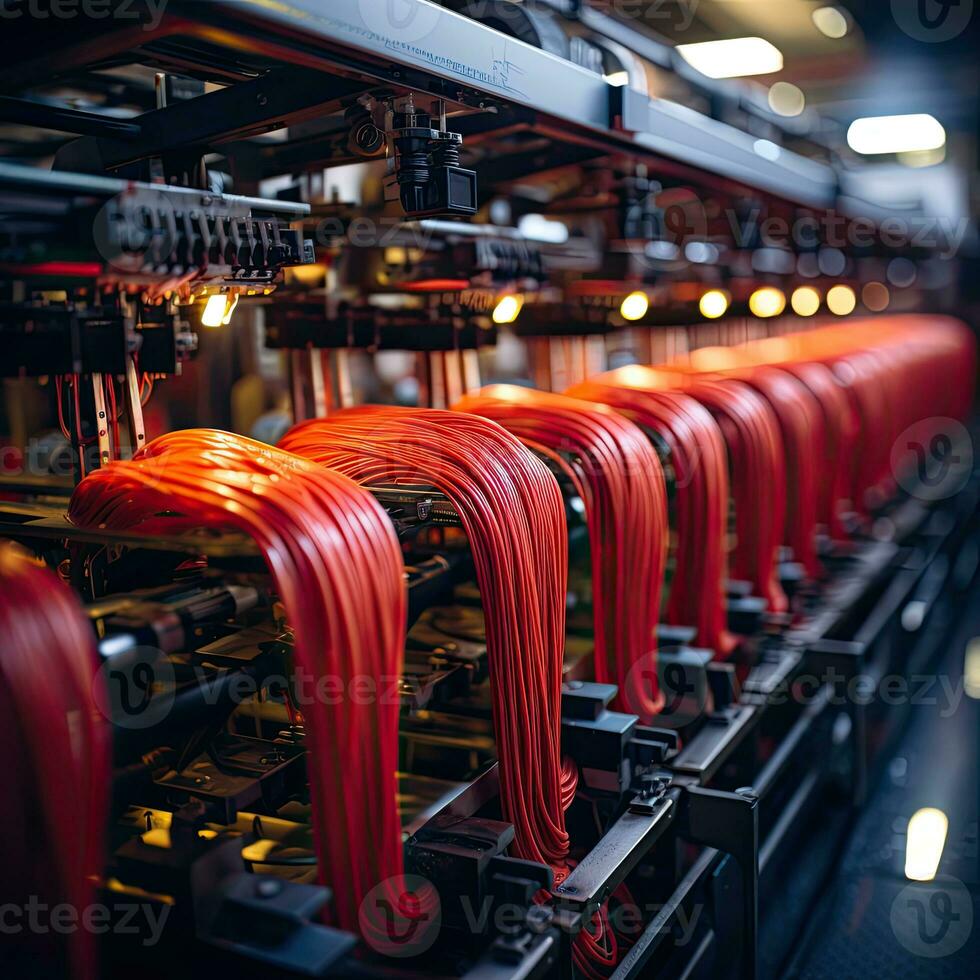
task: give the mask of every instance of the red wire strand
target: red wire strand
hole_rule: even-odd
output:
[[[96,708],[92,692],[99,664],[92,630],[73,595],[52,572],[34,563],[10,545],[0,545],[0,695],[0,728],[7,751],[6,805],[0,812],[0,856],[3,866],[5,900],[21,903],[39,899],[50,908],[67,902],[80,917],[95,899],[95,880],[104,871],[104,836],[108,805],[111,751],[108,725]],[[41,975],[60,975],[65,957],[70,975],[78,980],[94,980],[98,974],[94,935],[82,927],[65,936],[66,951],[48,935],[31,950]]]
[[[130,461],[115,462],[91,474],[74,491],[68,516],[79,526],[177,532],[199,526],[237,529],[254,538],[262,551],[295,634],[294,662],[310,679],[331,678],[345,695],[326,704],[317,698],[302,706],[309,748],[310,785],[315,840],[321,877],[333,889],[335,921],[344,929],[365,927],[360,905],[372,888],[383,881],[397,902],[403,898],[401,829],[396,803],[399,704],[396,699],[381,697],[386,681],[401,675],[406,611],[402,557],[392,525],[373,497],[344,476],[249,439],[210,430],[188,430],[156,438]],[[378,698],[351,697],[348,692],[365,678],[377,684]]]
[[[666,489],[658,456],[642,430],[606,406],[521,387],[497,385],[463,398],[453,409],[478,414],[498,422],[533,449],[542,449],[574,457],[568,471],[584,504],[590,544],[595,645],[595,680],[619,686],[618,709],[636,712],[647,725],[664,705],[655,672],[656,626],[658,622],[668,535]],[[642,683],[636,684],[635,665],[641,664]]]
[[[369,407],[339,411],[328,418],[299,423],[284,436],[280,446],[343,472],[361,483],[406,483],[430,486],[447,496],[459,514],[471,548],[486,621],[494,721],[500,776],[500,795],[504,818],[515,825],[515,854],[560,867],[569,849],[563,811],[573,798],[577,772],[562,761],[560,745],[560,707],[567,568],[567,533],[560,490],[552,474],[509,433],[492,421],[468,414],[430,409]]]

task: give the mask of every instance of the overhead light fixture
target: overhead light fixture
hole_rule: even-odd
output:
[[[729,295],[725,291],[718,289],[712,289],[703,294],[699,302],[699,308],[701,315],[708,319],[716,319],[722,317],[728,309],[730,301]]]
[[[771,318],[779,315],[785,310],[786,302],[785,294],[781,290],[774,287],[761,287],[752,293],[749,300],[749,307],[752,314],[760,318]]]
[[[948,831],[948,819],[944,812],[936,808],[929,807],[918,810],[909,820],[907,831],[905,866],[905,876],[910,880],[924,882],[931,881],[935,878],[941,859]]]
[[[620,308],[620,314],[624,320],[631,321],[636,321],[642,319],[647,313],[649,306],[649,299],[646,293],[642,291],[634,291],[625,297],[622,302]]]
[[[791,307],[798,316],[805,317],[813,316],[818,312],[821,302],[821,295],[815,288],[808,286],[801,286],[794,290],[791,297]]]
[[[513,323],[519,314],[523,306],[523,297],[516,294],[508,294],[501,297],[498,301],[492,313],[492,319],[495,324],[502,325]]]
[[[847,133],[847,142],[854,151],[866,155],[890,154],[932,150],[945,146],[946,136],[944,128],[934,116],[924,113],[916,114],[870,117],[860,118],[851,123]]]
[[[851,287],[844,285],[836,285],[829,290],[827,296],[827,308],[834,314],[838,316],[846,316],[853,312],[857,303],[856,294]]]
[[[778,81],[771,86],[768,93],[768,102],[771,109],[779,115],[790,117],[798,116],[803,112],[806,102],[804,92],[797,86],[787,81]]]
[[[678,45],[676,49],[689,65],[709,77],[715,79],[769,74],[783,69],[783,56],[779,49],[765,39],[758,37],[745,37]]]
[[[846,36],[850,30],[850,21],[847,15],[839,8],[835,6],[823,6],[814,10],[811,16],[814,24],[821,33],[832,39],[840,39]]]

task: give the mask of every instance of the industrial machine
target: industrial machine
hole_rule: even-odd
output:
[[[919,210],[866,200],[862,174],[841,165],[838,135],[813,112],[787,120],[747,88],[701,76],[668,45],[612,9],[583,2],[304,0],[109,0],[62,21],[1,0],[9,55],[0,66],[0,354],[8,444],[0,469],[0,622],[49,622],[52,634],[17,632],[2,668],[5,755],[20,760],[1,845],[10,860],[9,975],[560,978],[780,977],[794,965],[828,874],[905,729],[911,704],[881,697],[882,682],[932,675],[960,634],[980,568],[980,481],[971,452],[974,339],[954,313],[959,266],[947,257],[950,231]],[[22,669],[86,679],[51,716],[92,728],[83,754],[69,724],[59,765]],[[29,896],[106,913],[98,928],[27,930],[19,910]],[[530,796],[558,788],[564,852],[555,858]],[[528,418],[564,412],[557,436],[510,412],[528,389],[569,397],[530,403]],[[634,533],[635,566],[608,570],[598,513],[624,555]],[[397,766],[363,796],[378,758]],[[284,451],[211,432],[236,428]],[[658,493],[642,506],[635,471]],[[370,651],[398,647],[396,667]],[[77,774],[55,792],[59,767]]]

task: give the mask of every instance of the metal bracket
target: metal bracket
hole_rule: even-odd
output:
[[[681,797],[677,821],[677,832],[686,839],[727,853],[734,859],[740,869],[742,882],[741,893],[742,919],[740,959],[740,980],[754,980],[757,974],[758,944],[758,855],[759,851],[758,798],[746,790],[732,793],[693,786],[689,786]]]

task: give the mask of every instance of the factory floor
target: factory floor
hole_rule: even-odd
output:
[[[969,642],[980,635],[980,586],[975,582],[952,642],[938,660],[939,667],[927,690],[923,680],[906,731],[883,768],[849,834],[832,874],[809,909],[804,937],[783,976],[788,980],[903,980],[907,978],[971,978],[980,975],[980,860],[978,856],[978,800],[980,796],[980,701],[976,689],[964,684],[964,655]],[[949,817],[948,833],[936,879],[929,883],[912,883],[905,877],[906,829],[909,817],[923,807],[937,807]]]

